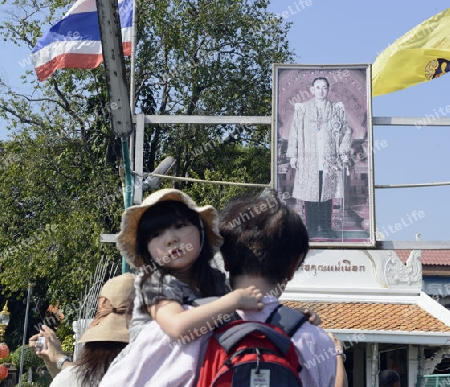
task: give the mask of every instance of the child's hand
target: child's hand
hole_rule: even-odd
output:
[[[260,290],[254,286],[248,286],[250,287],[237,289],[232,293],[235,293],[237,298],[237,304],[236,309],[256,309],[261,310],[264,306],[261,301],[263,296]]]

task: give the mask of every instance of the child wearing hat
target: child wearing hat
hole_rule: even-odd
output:
[[[208,326],[216,325],[218,316],[233,313],[237,308],[246,309],[259,309],[262,295],[254,286],[229,292],[225,284],[224,274],[211,266],[212,259],[222,243],[222,239],[218,231],[218,214],[214,207],[208,205],[200,207],[186,194],[176,189],[161,189],[148,196],[141,204],[132,206],[126,209],[122,217],[121,230],[117,237],[117,246],[124,257],[138,272],[135,282],[136,295],[132,319],[130,326],[130,339],[132,343],[143,326],[154,319],[171,338],[178,339],[185,337],[199,337],[209,330]],[[182,305],[191,303],[196,299],[211,296],[223,296],[208,305],[188,309]]]
[[[135,386],[145,386],[151,380],[159,381],[154,385],[165,385],[164,380],[168,378],[170,385],[189,386],[196,375],[193,371],[199,354],[198,340],[203,340],[207,334],[231,315],[237,308],[248,309],[259,309],[262,295],[254,286],[230,292],[223,273],[211,266],[214,255],[220,248],[222,240],[218,230],[218,213],[211,205],[199,206],[186,194],[176,189],[161,189],[151,194],[139,205],[131,206],[123,212],[121,229],[117,237],[117,247],[129,264],[137,270],[135,285],[136,294],[132,319],[130,326],[130,343],[114,361],[111,371],[102,381],[102,386],[130,385]],[[164,375],[149,374],[162,363],[173,362],[179,364],[180,360],[183,365],[172,369]],[[190,306],[198,299],[211,296],[221,296],[209,304],[194,307]]]

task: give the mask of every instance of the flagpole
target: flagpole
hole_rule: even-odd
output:
[[[133,177],[131,172],[128,141],[133,130],[133,121],[130,109],[130,97],[126,89],[127,84],[125,63],[123,57],[123,49],[118,4],[118,0],[96,0],[102,47],[103,58],[104,62],[108,97],[111,103],[116,103],[117,109],[111,109],[111,125],[116,136],[121,138],[122,146],[122,152],[125,183],[124,202],[125,209],[132,205],[133,201],[133,188],[132,181]],[[122,273],[126,273],[130,270],[129,266],[124,257],[122,257]]]
[[[133,1],[132,26],[131,46],[130,67],[130,109],[133,120],[135,122],[134,118],[135,114],[135,57],[137,37],[137,20],[136,11],[137,9],[136,0]],[[135,157],[135,143],[136,139],[134,130],[130,135],[130,142],[129,146],[130,158],[130,162],[133,166],[133,169],[135,169],[134,163]]]
[[[130,69],[130,107],[131,115],[134,116],[135,114],[135,56],[137,36],[137,27],[136,4],[136,0],[133,3],[133,12],[132,31],[131,46]]]

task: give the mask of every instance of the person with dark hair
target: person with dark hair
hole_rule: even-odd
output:
[[[267,190],[260,196],[242,196],[232,199],[220,215],[219,229],[224,241],[221,250],[226,269],[229,273],[230,284],[233,289],[244,288],[252,285],[258,287],[264,295],[262,301],[264,308],[258,311],[236,311],[243,320],[264,322],[280,304],[279,299],[288,281],[292,279],[305,257],[309,249],[309,240],[307,231],[298,213],[282,202],[274,191]],[[325,331],[305,321],[291,338],[297,350],[299,362],[302,368],[299,374],[304,386],[328,387],[345,386],[345,380],[340,380],[336,384],[337,350],[335,344]]]
[[[48,326],[43,326],[39,334],[32,336],[29,341],[31,347],[35,348],[37,356],[43,358],[49,371],[54,378],[50,387],[88,387],[97,386],[112,362],[127,344],[129,340],[128,324],[133,308],[135,275],[128,273],[110,278],[103,286],[99,294],[98,304],[96,316],[88,328],[83,334],[79,342],[85,343],[78,359],[74,362],[65,355],[61,349],[61,345],[54,332]],[[40,349],[36,344],[37,337],[44,337],[46,341],[46,349]]]
[[[382,370],[379,374],[379,387],[401,387],[400,378],[399,374],[394,370],[390,369],[386,369],[388,370]]]
[[[324,77],[318,77],[313,80],[310,90],[314,97],[308,101],[294,104],[294,115],[289,135],[286,157],[290,158],[290,166],[296,170],[292,196],[305,204],[306,227],[311,238],[318,238],[333,239],[338,236],[332,228],[332,199],[344,197],[344,173],[347,173],[348,164],[351,147],[351,129],[348,124],[343,102],[331,102],[328,98],[330,86],[328,79]]]

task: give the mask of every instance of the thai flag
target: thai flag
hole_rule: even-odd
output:
[[[38,41],[32,52],[32,61],[39,81],[45,80],[57,69],[70,68],[89,69],[96,68],[103,60],[99,23],[95,0],[78,0],[61,21],[51,27],[48,33]],[[123,49],[125,57],[131,55],[133,0],[119,0],[118,3],[122,34]]]

